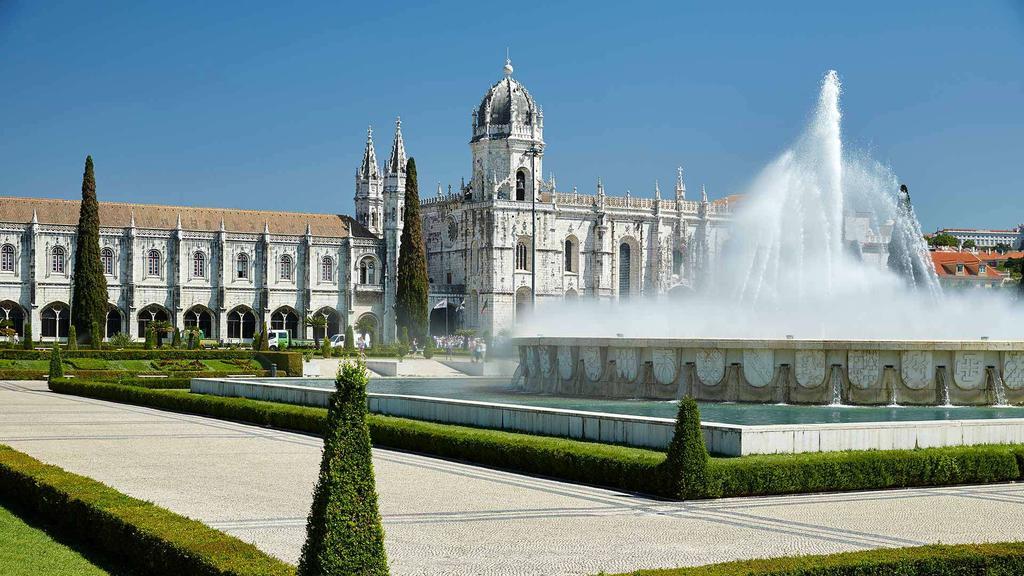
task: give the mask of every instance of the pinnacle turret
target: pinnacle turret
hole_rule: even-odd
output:
[[[375,152],[372,125],[367,131],[367,138],[362,161],[359,169],[357,173],[357,178],[361,180],[379,180],[381,176]]]
[[[677,177],[675,191],[677,201],[685,200],[686,196],[686,189],[683,176],[683,169],[680,165],[677,169]]]
[[[701,196],[702,194],[701,201],[703,203],[708,203],[708,199],[706,189],[704,185],[702,183],[701,190]]]
[[[406,169],[406,155],[401,128],[401,120],[399,116],[396,120],[396,126],[394,140],[387,166],[388,174],[404,174]]]

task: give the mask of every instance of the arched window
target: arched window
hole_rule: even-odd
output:
[[[254,334],[256,325],[255,316],[249,307],[243,306],[239,306],[227,314],[228,338],[235,339],[252,339]]]
[[[108,247],[101,250],[101,262],[104,274],[110,276],[114,275],[114,251]]]
[[[249,256],[245,253],[239,253],[236,258],[236,279],[249,279]]]
[[[324,282],[334,282],[334,262],[332,257],[328,256],[324,256],[321,261],[321,280]]]
[[[70,312],[68,307],[61,303],[53,303],[44,308],[40,314],[42,323],[41,330],[41,336],[45,338],[56,338],[67,337],[70,323]]]
[[[286,330],[289,334],[289,338],[296,338],[298,333],[298,317],[295,311],[288,307],[282,307],[275,311],[271,316],[271,329],[278,330]]]
[[[279,280],[292,280],[292,258],[288,255],[281,255],[279,262]]]
[[[193,256],[193,276],[199,278],[204,278],[206,275],[206,255],[201,251],[196,251]]]
[[[526,174],[524,170],[518,170],[516,174],[515,199],[518,201],[526,201]]]
[[[52,249],[51,256],[51,273],[64,274],[66,269],[66,254],[65,249],[61,246],[56,246]]]
[[[529,270],[528,252],[527,247],[525,242],[521,241],[516,245],[515,262],[515,266],[517,270]]]
[[[121,332],[122,332],[122,317],[118,308],[111,305],[108,309],[106,316],[105,328],[105,337],[109,338]]]
[[[681,275],[683,266],[683,254],[681,250],[677,249],[673,251],[672,266],[672,273],[675,275]]]
[[[573,237],[568,237],[564,243],[564,272],[571,273],[579,273],[579,268],[578,245],[576,239]]]
[[[628,243],[623,242],[619,248],[619,298],[625,298],[630,295],[631,283],[631,248]]]
[[[158,250],[153,249],[148,252],[147,257],[147,276],[160,276],[160,268],[161,256]]]
[[[375,261],[371,258],[365,258],[360,262],[359,269],[359,282],[362,284],[377,284],[376,276]]]
[[[532,293],[529,287],[523,286],[518,289],[515,294],[515,310],[516,316],[515,320],[517,323],[526,318],[526,317],[532,309]]]
[[[197,328],[201,331],[200,338],[211,338],[214,336],[213,331],[213,316],[210,310],[203,306],[197,305],[185,312],[183,316],[184,324],[185,328]]]
[[[23,331],[25,315],[23,308],[18,304],[9,300],[0,302],[0,327],[13,329],[18,336],[23,336]]]
[[[158,304],[150,304],[139,311],[137,315],[138,332],[139,336],[144,338],[151,323],[156,322],[169,322],[169,316],[167,310]],[[163,339],[166,335],[160,334],[158,338]]]
[[[0,271],[7,272],[13,272],[15,268],[15,250],[13,245],[9,244],[5,244],[0,251]]]

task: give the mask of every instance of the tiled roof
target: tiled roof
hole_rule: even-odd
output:
[[[219,232],[222,221],[227,232],[263,233],[266,226],[272,234],[304,235],[309,225],[313,236],[342,238],[350,236],[372,238],[373,234],[352,218],[344,215],[179,206],[113,202],[100,202],[100,225],[106,227],[129,227],[134,213],[136,228],[174,230],[180,217],[182,230]],[[29,223],[36,213],[40,224],[77,225],[81,201],[60,199],[38,198],[0,197],[0,222]]]
[[[969,252],[935,251],[930,253],[936,271],[939,276],[957,276],[957,264],[963,264],[964,270],[960,277],[978,277],[980,265],[987,260],[979,258],[977,254]],[[1002,278],[1007,275],[991,266],[986,266],[984,276],[990,278]]]

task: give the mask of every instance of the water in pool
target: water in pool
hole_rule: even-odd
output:
[[[747,425],[935,420],[1013,418],[1024,418],[1024,407],[850,407],[709,403],[700,403],[701,415],[703,421]],[[448,379],[426,378],[375,378],[370,381],[367,391],[377,393],[402,394],[565,409],[671,418],[676,416],[677,404],[673,401],[643,400],[615,400],[530,394],[517,391],[506,381],[470,378]],[[328,379],[295,379],[288,383],[319,387],[333,388],[334,382]]]

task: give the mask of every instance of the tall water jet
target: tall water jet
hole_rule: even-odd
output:
[[[908,187],[901,183],[898,197],[896,214],[888,247],[889,254],[887,264],[889,270],[902,277],[910,288],[922,291],[936,297],[940,292],[937,274],[932,264],[919,222],[916,217],[911,202]]]

